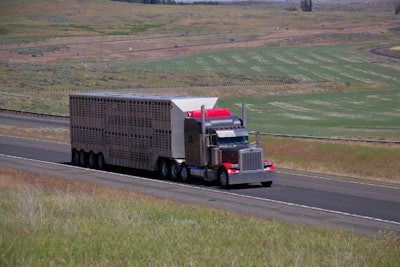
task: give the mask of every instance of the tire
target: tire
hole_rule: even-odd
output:
[[[225,168],[220,168],[220,170],[218,172],[218,179],[220,187],[224,189],[228,189],[229,187],[229,177],[227,172]]]
[[[173,181],[178,181],[180,177],[180,172],[178,163],[174,160],[171,160],[169,164],[169,168],[170,180]]]
[[[82,167],[86,167],[87,165],[87,155],[83,149],[81,151],[80,149],[79,156],[79,165]]]
[[[96,155],[91,151],[90,150],[88,157],[88,164],[91,169],[95,169],[97,166]]]
[[[168,160],[166,159],[162,159],[159,161],[158,168],[158,174],[160,179],[165,180],[169,178],[169,171]]]
[[[71,164],[74,166],[79,166],[80,162],[80,156],[78,151],[74,148],[73,150],[72,148],[71,159]]]
[[[271,181],[267,181],[269,182],[261,182],[261,185],[264,187],[271,187],[271,186],[273,182]]]
[[[100,152],[97,156],[97,168],[100,170],[104,170],[106,165],[104,157],[102,153]]]
[[[185,164],[182,164],[180,170],[180,177],[181,181],[185,183],[189,183],[191,180],[191,179],[190,175],[189,170]]]

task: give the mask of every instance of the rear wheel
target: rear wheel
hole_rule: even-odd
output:
[[[88,163],[90,168],[95,169],[96,167],[96,155],[91,151],[88,156]]]
[[[158,168],[158,172],[160,179],[164,179],[162,180],[168,179],[169,175],[169,168],[167,159],[162,159],[159,161]]]
[[[178,163],[174,160],[171,160],[170,163],[170,167],[169,165],[170,171],[170,179],[173,181],[178,181],[179,179],[179,167]]]
[[[221,168],[218,172],[218,182],[219,180],[220,187],[225,189],[229,188],[229,177],[227,172],[225,168]]]
[[[78,151],[74,148],[75,149],[72,149],[71,161],[72,165],[77,166],[80,164],[80,156]]]
[[[105,160],[103,154],[101,153],[99,153],[97,157],[97,166],[99,170],[103,170],[104,169],[106,164],[105,165]]]
[[[83,167],[86,167],[87,163],[87,156],[84,150],[81,150],[79,153],[79,165]]]

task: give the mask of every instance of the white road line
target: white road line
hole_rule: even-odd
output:
[[[316,174],[314,175],[298,173],[294,173],[285,171],[277,171],[277,173],[287,174],[292,175],[301,176],[310,178],[324,180],[340,182],[345,183],[358,184],[363,185],[376,187],[393,189],[400,190],[400,185],[394,184],[392,186],[383,184],[369,182],[365,182],[360,180],[359,181],[355,180],[347,180],[338,178],[330,177],[325,177],[321,175]],[[358,178],[354,178],[352,179],[356,179]]]

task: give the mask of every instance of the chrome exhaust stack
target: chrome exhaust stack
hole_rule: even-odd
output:
[[[201,141],[201,150],[203,151],[200,151],[201,158],[201,162],[202,166],[206,166],[208,163],[208,149],[206,131],[206,124],[205,107],[203,104],[201,107]]]
[[[244,102],[242,102],[242,122],[244,127],[247,128],[247,116],[246,103]]]

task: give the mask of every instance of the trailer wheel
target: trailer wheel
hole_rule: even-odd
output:
[[[96,167],[96,155],[91,151],[90,150],[88,157],[88,163],[90,168],[95,169]]]
[[[105,165],[105,160],[103,154],[101,153],[100,152],[97,156],[97,166],[99,170],[103,170],[104,169],[106,164]]]
[[[87,163],[87,156],[84,150],[82,150],[84,149],[80,150],[79,155],[79,165],[83,167],[86,167]]]
[[[227,172],[225,168],[220,168],[220,170],[218,172],[218,179],[220,186],[220,187],[225,189],[229,188],[229,177]]]
[[[180,177],[182,181],[182,182],[187,183],[191,182],[190,181],[190,174],[188,169],[186,165],[184,164],[182,164],[180,170]]]
[[[179,167],[178,163],[174,160],[171,160],[169,165],[170,179],[173,181],[178,181],[179,179]]]
[[[159,161],[158,168],[158,172],[160,179],[164,179],[162,180],[168,179],[169,175],[169,168],[167,159],[162,159]]]
[[[80,156],[78,151],[74,148],[73,150],[72,148],[71,158],[71,162],[73,166],[78,166],[80,163]]]

